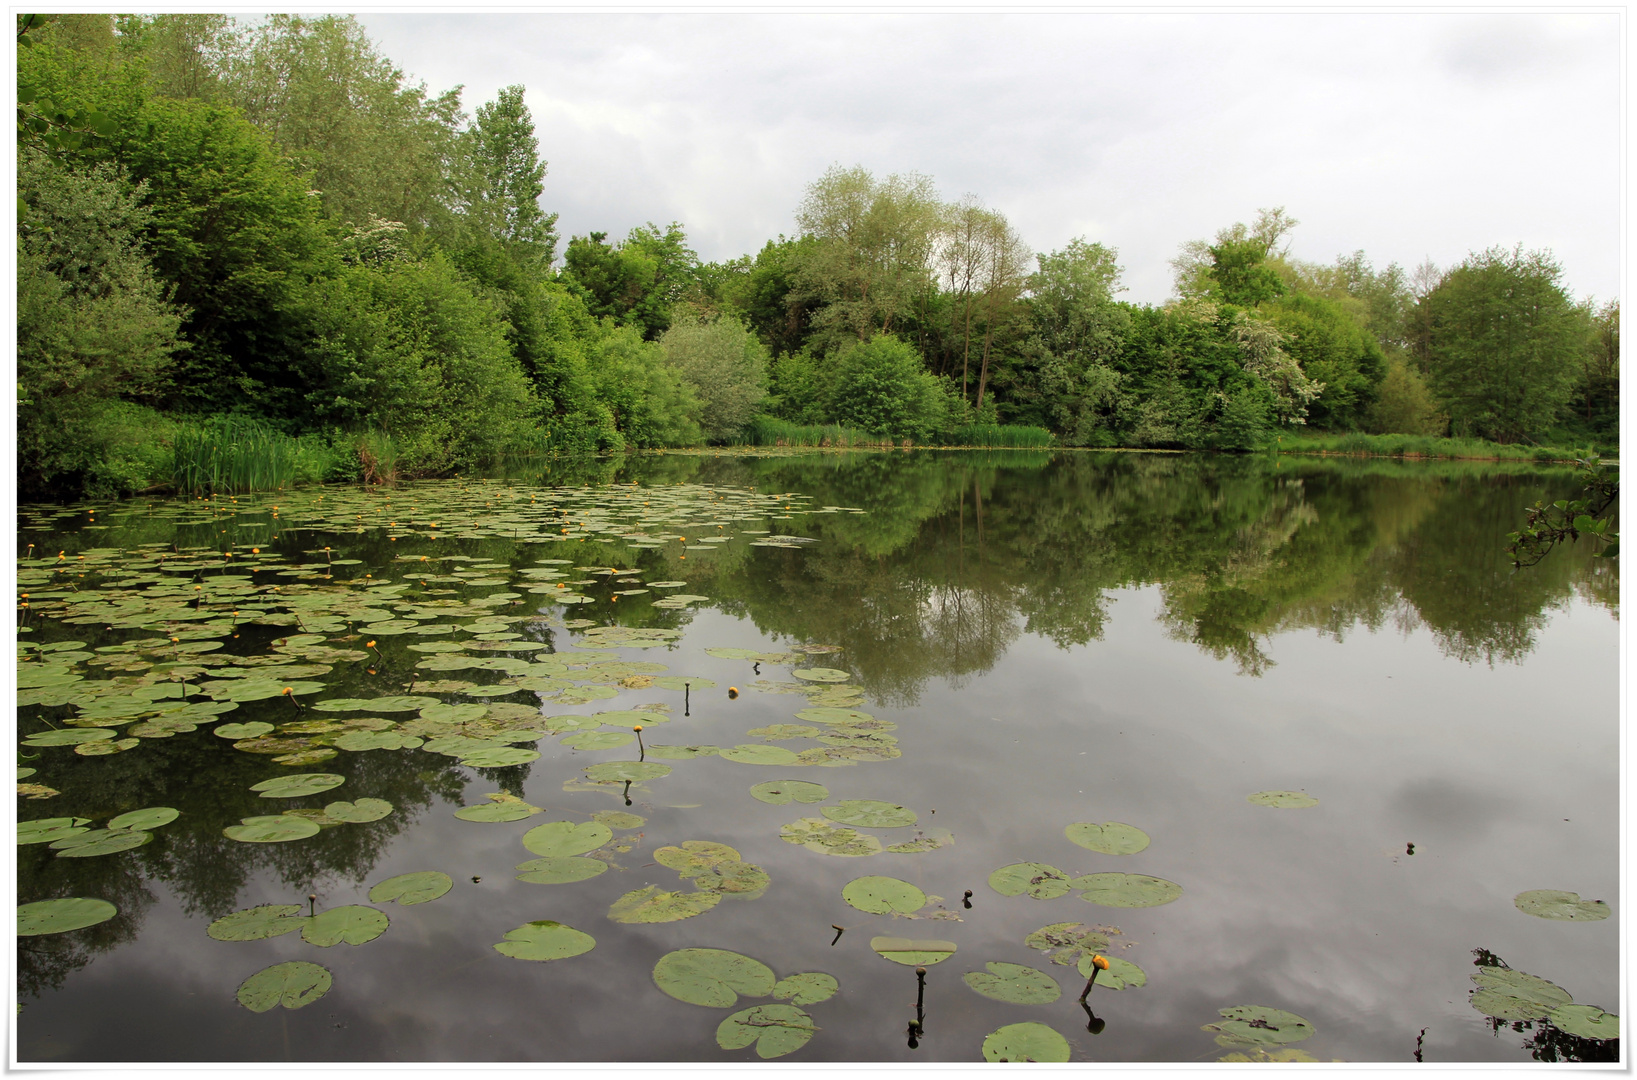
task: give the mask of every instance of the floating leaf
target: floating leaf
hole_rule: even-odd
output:
[[[1514,969],[1497,967],[1482,967],[1470,977],[1477,986],[1470,998],[1471,1006],[1484,1015],[1515,1021],[1527,1021],[1544,1017],[1554,1007],[1571,1003],[1573,998],[1567,991],[1546,980]]]
[[[834,806],[822,808],[821,812],[828,818],[848,825],[873,828],[889,828],[913,825],[919,817],[913,812],[895,804],[874,800],[845,800]]]
[[[772,996],[799,1006],[819,1003],[832,997],[839,990],[839,983],[832,975],[819,972],[808,972],[791,975],[781,980],[773,987]]]
[[[263,798],[296,798],[320,793],[342,785],[345,781],[344,777],[336,774],[306,773],[276,777],[251,786],[250,790],[259,792]]]
[[[789,766],[797,762],[797,755],[788,749],[762,744],[743,744],[720,752],[720,756],[729,760],[745,764]]]
[[[361,905],[346,905],[323,911],[305,920],[301,933],[304,941],[320,947],[329,947],[343,942],[352,945],[360,945],[379,937],[389,926],[387,915],[376,909]]]
[[[91,898],[63,898],[38,901],[21,905],[17,911],[17,936],[36,936],[68,932],[96,925],[113,918],[119,912],[114,905],[103,900]]]
[[[613,732],[589,731],[576,733],[561,740],[561,744],[577,750],[602,750],[615,748],[627,745],[634,741],[634,735],[629,732]]]
[[[646,823],[646,819],[638,815],[620,811],[604,811],[593,815],[593,820],[608,826],[612,829],[627,830],[639,828]]]
[[[71,836],[81,835],[90,831],[86,826],[89,819],[65,817],[19,821],[17,828],[17,845],[41,843],[52,843]]]
[[[699,690],[706,690],[715,688],[717,684],[713,680],[695,677],[675,676],[665,676],[654,679],[653,685],[658,688],[676,691],[682,691],[686,689]]]
[[[1247,797],[1247,801],[1260,805],[1276,808],[1304,808],[1319,804],[1318,799],[1303,792],[1271,790],[1254,793]]]
[[[432,901],[442,896],[452,888],[452,878],[445,873],[434,871],[424,871],[395,876],[379,883],[370,889],[368,897],[372,902],[396,902],[405,906]]]
[[[872,721],[876,718],[872,714],[852,709],[836,707],[813,707],[799,711],[795,715],[799,719],[814,723],[852,725]]]
[[[707,891],[688,893],[662,891],[658,886],[649,886],[625,894],[616,900],[610,909],[608,918],[621,923],[653,923],[677,921],[695,916],[715,906],[721,899],[721,893]]]
[[[298,917],[302,909],[299,905],[262,905],[231,913],[212,922],[207,929],[207,934],[214,939],[224,941],[243,941],[267,939],[300,930],[306,921],[305,917]]]
[[[361,798],[353,802],[338,801],[328,804],[324,809],[324,814],[332,820],[348,823],[366,823],[382,819],[392,813],[394,807],[388,801],[371,798]]]
[[[117,733],[113,730],[98,728],[76,728],[47,730],[33,734],[24,739],[22,745],[29,747],[68,746],[115,738]]]
[[[536,826],[525,833],[522,839],[523,846],[536,855],[551,857],[577,856],[601,847],[612,839],[612,832],[608,826],[595,821],[576,824],[568,821],[553,821]]]
[[[303,1007],[324,996],[332,986],[332,977],[328,970],[319,965],[303,961],[292,961],[271,966],[251,976],[240,985],[236,995],[239,1002],[252,1012],[267,1012],[279,1004],[290,1010]]]
[[[251,722],[249,723],[231,723],[219,725],[213,729],[213,733],[220,737],[236,740],[257,738],[275,731],[275,725],[263,722]]]
[[[313,765],[337,756],[337,751],[330,748],[317,748],[278,756],[271,759],[276,763],[289,766],[306,766]]]
[[[463,807],[456,811],[454,816],[462,820],[493,823],[520,820],[541,812],[541,808],[534,806],[519,798],[506,793],[493,793],[488,796],[491,802]]]
[[[683,760],[719,754],[720,748],[713,745],[677,746],[655,744],[647,746],[647,757],[669,760]]]
[[[1302,1041],[1312,1036],[1315,1030],[1310,1022],[1290,1012],[1270,1007],[1253,1005],[1227,1008],[1218,1011],[1225,1020],[1205,1026],[1201,1030],[1217,1033],[1217,1044],[1224,1046],[1282,1045]]]
[[[753,660],[761,654],[758,650],[744,648],[722,647],[713,647],[704,649],[705,654],[717,658],[733,660]]]
[[[884,936],[871,938],[870,947],[885,959],[909,966],[925,966],[941,962],[957,950],[955,943],[941,940],[921,940]]]
[[[1008,865],[993,872],[988,879],[989,886],[1001,895],[1013,896],[1025,893],[1036,899],[1051,899],[1065,895],[1070,889],[1070,879],[1065,872],[1046,864],[1027,862]]]
[[[440,703],[423,708],[418,712],[421,719],[435,722],[464,723],[483,718],[487,712],[487,706],[475,703],[447,704]]]
[[[591,781],[602,783],[649,780],[667,776],[672,771],[670,766],[654,762],[606,762],[587,767],[584,771]]]
[[[809,803],[821,802],[829,797],[829,790],[824,785],[802,781],[768,781],[751,786],[750,793],[759,801],[774,805],[784,805],[792,802]]]
[[[246,818],[239,825],[224,828],[223,834],[232,840],[250,843],[266,843],[292,841],[316,835],[320,830],[318,824],[301,817],[286,815],[272,815]]]
[[[762,867],[737,860],[725,860],[713,864],[695,875],[692,880],[696,888],[734,896],[740,899],[754,899],[762,895],[771,882],[770,876]]]
[[[678,871],[682,879],[690,878],[721,861],[738,861],[741,857],[737,850],[726,845],[710,841],[690,840],[679,846],[667,846],[656,849],[654,853],[654,861],[665,867]]]
[[[828,683],[839,683],[848,681],[851,677],[848,672],[831,668],[798,668],[791,671],[793,677],[806,681]]]
[[[948,829],[928,829],[924,833],[918,830],[918,834],[914,839],[887,846],[885,850],[892,853],[913,854],[935,850],[954,843],[954,836]]]
[[[111,819],[107,824],[107,828],[112,829],[151,830],[173,822],[180,816],[180,811],[167,807],[152,807],[128,812]]]
[[[1597,921],[1608,918],[1611,912],[1607,904],[1599,900],[1581,900],[1578,893],[1555,890],[1533,890],[1519,893],[1514,899],[1515,906],[1523,913],[1546,919],[1574,921]]]
[[[92,857],[120,852],[144,845],[152,840],[152,834],[144,831],[116,830],[97,830],[84,835],[69,837],[53,843],[52,847],[58,849],[58,857]]]
[[[923,891],[911,883],[887,876],[867,876],[852,880],[842,889],[842,896],[846,903],[858,910],[874,914],[908,914],[919,910],[927,904],[927,897]]]
[[[859,857],[877,854],[883,849],[880,840],[872,835],[860,833],[853,829],[840,827],[823,818],[805,818],[781,827],[780,836],[787,842],[801,845],[810,850],[829,855]]]
[[[722,1021],[716,1032],[717,1045],[726,1050],[741,1049],[755,1043],[758,1056],[764,1059],[771,1059],[789,1054],[805,1045],[817,1029],[804,1011],[791,1005],[771,1004],[755,1006],[731,1015]]]
[[[982,1047],[983,1058],[989,1062],[1066,1062],[1070,1060],[1070,1047],[1066,1039],[1051,1027],[1037,1022],[1026,1022],[1003,1026],[985,1037]]]
[[[460,764],[471,767],[494,768],[508,767],[534,761],[540,757],[540,753],[532,749],[505,746],[476,750],[460,755]]]
[[[422,739],[394,731],[355,731],[334,738],[332,745],[339,749],[351,752],[359,752],[376,749],[393,750],[417,748],[422,745]]]
[[[1109,949],[1109,937],[1098,930],[1079,922],[1062,922],[1047,925],[1033,932],[1025,938],[1025,946],[1047,952],[1054,964],[1077,965],[1084,959]]]
[[[1118,957],[1104,957],[1108,967],[1100,971],[1096,981],[1095,986],[1118,991],[1130,987],[1134,988],[1146,985],[1146,974],[1138,965]],[[1089,979],[1092,971],[1092,957],[1086,954],[1078,963],[1079,974]]]
[[[559,856],[535,859],[520,864],[515,868],[525,872],[517,875],[517,880],[531,883],[552,884],[571,883],[589,879],[599,875],[608,869],[608,864],[600,860],[575,856]]]
[[[1061,993],[1060,985],[1050,976],[1028,966],[999,962],[988,962],[986,972],[967,972],[962,979],[975,992],[992,999],[1016,1004],[1044,1004],[1057,1000]]]
[[[1074,823],[1066,827],[1065,834],[1070,841],[1084,848],[1105,854],[1118,855],[1138,853],[1149,846],[1150,838],[1145,832],[1132,826],[1117,822],[1106,822],[1101,824],[1087,823]]]
[[[751,997],[767,996],[775,991],[775,976],[771,969],[753,958],[731,951],[708,948],[687,948],[668,953],[661,957],[653,969],[654,983],[666,994],[681,1001],[709,1007],[732,1008],[740,995]]]
[[[596,943],[591,935],[555,921],[541,920],[528,923],[506,933],[504,941],[493,946],[496,951],[514,958],[533,961],[549,961],[563,959],[583,954],[592,950]]]
[[[1182,895],[1183,888],[1174,882],[1145,875],[1114,873],[1096,873],[1075,878],[1071,883],[1073,888],[1081,890],[1081,899],[1104,906],[1135,908],[1158,906],[1172,902]]]
[[[1618,1039],[1620,1034],[1619,1017],[1594,1006],[1575,1004],[1566,1004],[1554,1008],[1547,1014],[1547,1018],[1553,1026],[1571,1035],[1586,1039],[1609,1040]]]

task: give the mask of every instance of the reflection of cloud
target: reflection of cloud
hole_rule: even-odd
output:
[[[1506,827],[1514,809],[1513,802],[1499,793],[1467,786],[1447,778],[1437,779],[1428,777],[1403,784],[1388,805],[1391,818],[1406,837],[1448,842],[1468,842],[1483,836],[1497,827]]]

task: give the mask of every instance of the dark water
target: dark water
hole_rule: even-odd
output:
[[[521,570],[551,556],[628,567],[711,598],[684,611],[650,608],[655,593],[610,601],[603,581],[572,609],[520,592],[526,635],[571,653],[566,617],[682,629],[673,648],[615,651],[718,684],[689,696],[647,688],[544,712],[555,715],[673,702],[671,722],[645,732],[650,742],[744,745],[749,728],[796,721],[803,697],[749,689],[759,677],[788,681],[790,667],[708,657],[706,647],[842,646],[810,662],[849,671],[874,716],[894,722],[901,757],[830,768],[751,765],[712,756],[670,762],[671,775],[622,790],[577,785],[587,764],[635,758],[634,747],[576,752],[547,735],[535,762],[501,769],[474,769],[425,750],[368,750],[293,769],[236,749],[207,725],[100,758],[57,747],[24,751],[55,798],[19,801],[20,820],[174,806],[183,815],[133,852],[60,859],[43,843],[18,848],[18,900],[100,896],[121,911],[100,927],[19,940],[18,1061],[757,1061],[755,1051],[718,1049],[715,1029],[729,1013],[668,998],[649,975],[668,951],[703,946],[748,954],[783,975],[822,970],[840,981],[837,996],[806,1008],[820,1031],[785,1061],[980,1061],[984,1036],[1004,1025],[1037,1020],[1069,1039],[1073,1062],[1210,1062],[1231,1052],[1200,1028],[1234,1005],[1267,1005],[1305,1017],[1316,1033],[1294,1047],[1321,1061],[1525,1061],[1611,1053],[1542,1025],[1497,1025],[1468,1005],[1476,949],[1610,1011],[1619,1010],[1617,571],[1575,549],[1515,572],[1501,549],[1527,502],[1573,493],[1566,472],[1157,455],[913,454],[768,458],[662,456],[550,475],[545,483],[701,484],[811,495],[807,506],[862,508],[725,524],[818,538],[803,547],[752,547],[742,535],[714,550],[503,538],[476,519],[469,535],[330,524],[279,530],[264,498],[184,512],[140,502],[46,520],[25,507],[20,556],[151,545],[265,545],[260,556],[321,569],[329,545],[332,577],[409,580],[392,556],[461,552]],[[833,858],[780,840],[780,827],[821,808],[756,802],[748,788],[772,778],[824,783],[831,797],[900,803],[955,842],[927,853]],[[372,883],[434,868],[454,877],[452,892],[423,905],[376,904],[392,921],[385,935],[360,946],[210,939],[205,927],[225,913],[265,903],[365,904]],[[651,851],[691,839],[727,843],[772,877],[767,893],[669,924],[623,925],[607,918],[616,897],[647,885],[686,889]],[[612,809],[646,818],[632,849],[590,881],[546,886],[513,880],[528,828]],[[988,874],[1016,861],[1157,876],[1183,886],[1176,902],[1142,909],[997,894]],[[1076,1001],[1085,979],[1023,944],[1031,930],[1074,920],[1118,929],[1109,951],[1142,967],[1146,986],[1090,994],[1100,1034]],[[392,802],[392,816],[281,844],[234,844],[221,831],[244,816],[367,796]],[[309,1007],[252,1014],[234,999],[247,976],[288,959],[324,964],[334,987]],[[847,907],[840,890],[859,875],[894,875],[938,896],[961,921],[892,919]],[[507,930],[547,918],[595,936],[592,952],[544,964],[515,960],[493,950]],[[916,975],[871,951],[872,935],[950,939],[959,951],[927,971],[924,1035],[910,1048]],[[995,960],[1046,971],[1064,992],[1051,1004],[1016,1005],[979,996],[961,978]],[[1549,921],[1520,913],[1514,895],[1554,888],[1609,902],[1615,916],[1599,922]],[[76,639],[90,649],[161,632],[58,622],[38,592],[29,643]],[[1065,825],[1109,820],[1137,825],[1153,842],[1134,855],[1101,855],[1068,842]],[[344,774],[343,789],[269,808],[248,786],[271,775],[310,771]],[[492,791],[512,791],[546,812],[521,822],[475,824],[452,815]],[[401,693],[355,663],[337,663],[321,697]],[[278,698],[246,702],[223,721],[287,723],[295,712]],[[226,652],[263,652],[287,626],[243,623]],[[1245,799],[1267,789],[1303,789],[1319,804],[1272,810]],[[22,707],[23,736],[74,715],[72,705]],[[397,635],[380,639],[390,673],[425,659]],[[503,672],[464,670],[421,675],[496,683]],[[523,475],[487,488],[515,492],[543,479]]]

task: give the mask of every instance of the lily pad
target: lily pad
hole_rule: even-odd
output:
[[[345,905],[320,912],[305,921],[301,931],[303,940],[318,947],[328,947],[341,943],[360,945],[379,937],[388,928],[389,922],[387,915],[379,910],[361,905]]]
[[[658,688],[675,691],[694,690],[706,690],[715,688],[717,684],[713,680],[695,677],[675,676],[662,676],[654,679],[653,686]]]
[[[887,846],[885,850],[892,853],[905,854],[915,854],[935,850],[954,843],[954,836],[949,830],[938,828],[923,831],[918,829],[916,838]]]
[[[647,757],[668,760],[685,760],[707,756],[717,756],[720,752],[720,748],[713,745],[680,746],[656,744],[647,746]]]
[[[36,936],[68,932],[96,925],[113,918],[118,912],[116,906],[102,899],[76,897],[44,900],[21,905],[17,910],[17,936]]]
[[[709,948],[684,948],[663,955],[653,969],[654,983],[667,995],[688,1003],[709,1007],[731,1008],[741,995],[749,997],[764,997],[775,991],[775,977],[773,971],[760,961],[736,952]]]
[[[1477,986],[1469,999],[1472,1007],[1484,1015],[1512,1021],[1528,1021],[1544,1017],[1555,1007],[1572,1003],[1572,996],[1560,987],[1546,980],[1514,969],[1497,967],[1482,967],[1470,977]]]
[[[860,857],[878,854],[884,849],[878,837],[839,826],[823,818],[805,818],[781,827],[780,834],[783,840],[823,854],[850,857]]]
[[[691,878],[696,888],[733,896],[739,899],[754,899],[760,897],[771,883],[771,877],[762,867],[738,860],[725,860],[714,863]]]
[[[654,762],[605,762],[588,767],[584,770],[589,780],[600,783],[650,780],[669,775],[672,770],[670,766]]]
[[[654,861],[665,867],[678,871],[682,879],[690,878],[721,861],[738,861],[741,857],[737,850],[727,845],[711,841],[689,840],[678,846],[667,846],[656,849],[653,856]]]
[[[298,905],[275,905],[258,906],[231,913],[212,922],[207,929],[207,934],[214,939],[224,941],[244,941],[266,939],[301,930],[307,919],[300,915],[302,908]]]
[[[452,888],[452,878],[445,873],[434,871],[424,871],[395,876],[379,883],[371,888],[368,897],[372,902],[395,902],[405,906],[429,902],[442,896]]]
[[[1304,808],[1319,804],[1318,799],[1303,792],[1275,790],[1256,792],[1247,797],[1247,801],[1260,805],[1276,808]]]
[[[504,941],[493,946],[496,951],[514,958],[533,961],[553,961],[581,955],[592,950],[596,943],[591,935],[555,921],[541,920],[528,923],[506,933]]]
[[[744,744],[720,751],[720,756],[726,759],[744,764],[787,766],[794,764],[798,759],[795,753],[785,748],[762,744]]]
[[[553,821],[536,826],[525,833],[522,839],[523,846],[536,855],[548,857],[578,856],[601,847],[612,839],[612,831],[607,825],[594,821],[575,824],[568,821]]]
[[[839,983],[832,975],[820,972],[807,972],[791,975],[781,980],[773,987],[772,996],[799,1006],[819,1003],[832,997],[839,990]]]
[[[121,852],[144,845],[152,840],[152,834],[145,831],[119,830],[97,830],[87,834],[69,837],[53,843],[52,847],[58,849],[57,857],[91,857]]]
[[[829,819],[853,826],[873,828],[885,828],[902,827],[914,824],[919,819],[915,813],[901,806],[876,800],[854,800],[843,800],[835,806],[823,807],[820,811]]]
[[[111,729],[93,728],[77,728],[48,730],[35,733],[24,739],[22,745],[29,747],[68,746],[114,738],[117,733]]]
[[[988,962],[986,972],[967,972],[962,979],[975,992],[992,999],[1017,1004],[1047,1004],[1061,997],[1061,988],[1054,978],[1031,967],[1003,962]]]
[[[501,768],[522,764],[536,760],[541,756],[539,751],[520,747],[499,746],[491,748],[474,750],[460,755],[459,763],[466,766],[485,768]]]
[[[540,857],[520,864],[515,868],[524,872],[517,875],[517,880],[529,883],[554,884],[571,883],[590,879],[608,870],[608,864],[600,860],[576,856]]]
[[[957,951],[956,943],[940,940],[909,939],[900,937],[878,936],[871,939],[870,948],[885,959],[908,966],[928,966],[942,961]]]
[[[629,830],[639,828],[646,823],[646,819],[638,815],[620,811],[604,811],[593,815],[593,820],[618,830]]]
[[[541,812],[541,808],[534,806],[519,798],[505,793],[493,793],[488,796],[491,802],[462,807],[453,815],[461,820],[494,823],[521,820]]]
[[[19,846],[38,843],[53,843],[68,837],[85,834],[90,831],[87,827],[89,819],[65,817],[39,819],[19,822],[17,826],[16,841]]]
[[[1182,895],[1183,888],[1174,882],[1145,875],[1116,873],[1096,873],[1075,878],[1071,883],[1073,888],[1081,890],[1080,899],[1105,906],[1134,908],[1158,906],[1172,902]]]
[[[1598,921],[1608,918],[1611,912],[1607,904],[1599,900],[1581,900],[1578,893],[1555,890],[1532,890],[1518,894],[1514,899],[1515,906],[1522,912],[1539,918],[1570,921]]]
[[[224,828],[223,834],[232,840],[250,843],[267,843],[293,841],[316,835],[320,830],[319,825],[304,818],[287,815],[271,815],[246,818],[238,825]]]
[[[784,805],[792,802],[807,803],[817,803],[829,798],[829,790],[824,785],[802,781],[768,781],[751,786],[750,794],[759,801],[774,805]]]
[[[714,647],[703,650],[708,655],[718,658],[732,660],[748,660],[753,659],[760,655],[759,650],[744,648],[722,647]]]
[[[180,811],[169,807],[154,807],[127,812],[112,819],[106,824],[109,829],[151,830],[173,822],[180,816]]]
[[[790,1054],[807,1043],[817,1029],[808,1014],[792,1005],[769,1004],[756,1006],[733,1014],[721,1022],[716,1033],[717,1045],[726,1050],[742,1049],[754,1043],[759,1058],[770,1059]]]
[[[263,722],[251,722],[249,723],[230,723],[217,726],[213,729],[213,733],[220,737],[235,740],[257,738],[275,731],[275,725]]]
[[[1066,1062],[1070,1060],[1070,1046],[1066,1039],[1053,1028],[1037,1022],[1026,1022],[1003,1026],[985,1037],[982,1047],[983,1058],[989,1062]]]
[[[342,785],[345,781],[344,777],[336,774],[306,773],[276,777],[251,786],[250,790],[259,792],[263,798],[297,798],[324,792]]]
[[[338,801],[328,804],[324,809],[324,814],[332,820],[348,823],[366,823],[382,819],[391,814],[394,808],[388,801],[371,798],[361,798],[353,802]]]
[[[74,752],[79,755],[86,756],[105,756],[123,752],[134,748],[139,744],[140,740],[136,738],[121,738],[123,739],[101,740],[79,744],[74,747]]]
[[[1310,1022],[1295,1014],[1271,1007],[1251,1005],[1226,1008],[1218,1011],[1224,1019],[1217,1023],[1203,1026],[1202,1030],[1216,1033],[1218,1044],[1224,1046],[1284,1045],[1301,1041],[1311,1037],[1315,1030]]]
[[[853,880],[843,887],[842,896],[846,903],[858,910],[874,914],[908,914],[919,910],[927,904],[926,894],[915,885],[896,878],[881,876],[865,876]]]
[[[611,749],[631,744],[636,736],[629,732],[586,731],[573,734],[561,740],[561,744],[577,750],[602,750]]]
[[[1116,822],[1106,822],[1101,824],[1089,823],[1074,823],[1066,827],[1065,834],[1070,841],[1089,850],[1112,855],[1134,854],[1143,850],[1149,846],[1150,838],[1145,832],[1127,824]]]
[[[1001,895],[1012,896],[1026,893],[1036,899],[1051,899],[1065,895],[1070,891],[1070,880],[1067,874],[1055,867],[1035,862],[1025,862],[1008,865],[993,872],[988,879],[989,886]]]
[[[266,1012],[279,1005],[291,1010],[302,1007],[324,996],[332,986],[332,977],[328,970],[319,965],[303,961],[292,961],[271,966],[249,977],[239,986],[236,995],[239,1002],[252,1012]]]
[[[815,723],[851,725],[871,721],[876,718],[871,714],[857,710],[837,707],[812,707],[800,711],[795,714],[798,719]]]
[[[848,681],[852,676],[847,672],[837,669],[821,668],[798,668],[791,671],[793,677],[806,681],[828,683],[839,683]]]
[[[1553,1026],[1571,1035],[1586,1039],[1609,1040],[1618,1039],[1620,1034],[1619,1017],[1594,1006],[1574,1004],[1568,1004],[1553,1008],[1546,1016]]]
[[[621,923],[656,923],[677,921],[695,916],[715,906],[721,899],[722,893],[708,891],[687,893],[663,891],[657,886],[650,886],[623,894],[610,908],[608,918]]]
[[[1122,958],[1104,956],[1108,967],[1100,971],[1095,986],[1118,991],[1130,987],[1134,988],[1146,985],[1146,973],[1137,965]],[[1092,967],[1092,957],[1088,955],[1081,958],[1078,966],[1079,974],[1090,979]]]
[[[1061,922],[1047,925],[1029,934],[1025,939],[1025,946],[1048,953],[1053,963],[1070,966],[1078,965],[1083,960],[1109,949],[1110,938],[1100,931],[1080,922]]]

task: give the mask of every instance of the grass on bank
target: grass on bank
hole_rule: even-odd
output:
[[[1571,462],[1585,450],[1585,446],[1554,446],[1518,443],[1504,444],[1475,438],[1443,437],[1403,434],[1313,433],[1285,433],[1276,437],[1269,449],[1286,454],[1330,454],[1410,458],[1553,462]],[[1618,457],[1618,447],[1600,443],[1591,448],[1605,457]]]

